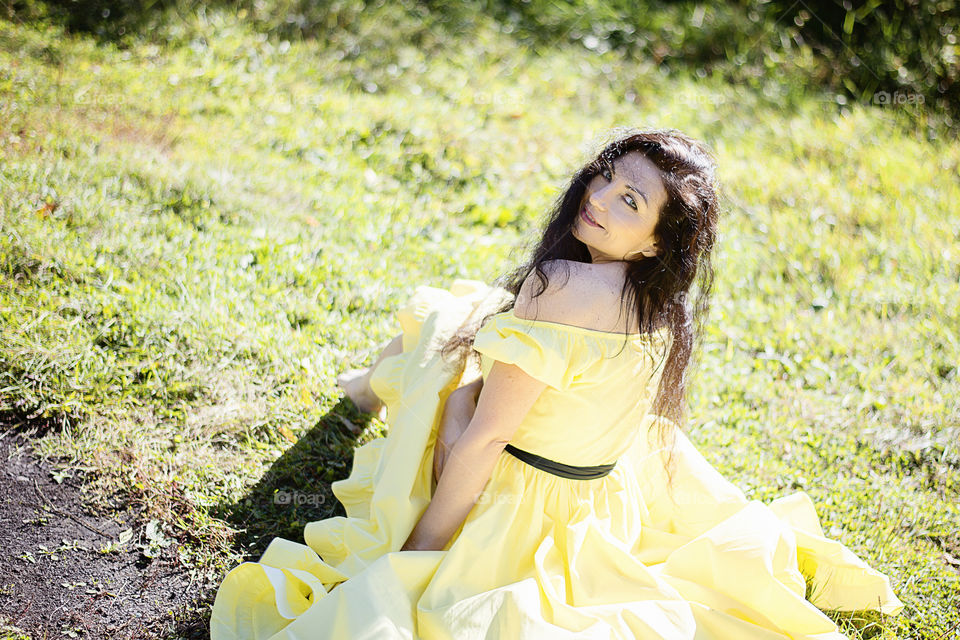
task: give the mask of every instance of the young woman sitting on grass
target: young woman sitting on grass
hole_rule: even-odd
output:
[[[683,433],[688,368],[708,305],[719,210],[714,160],[704,145],[675,130],[627,130],[576,172],[557,202],[529,261],[493,285],[459,279],[448,289],[420,286],[397,316],[401,330],[369,369],[347,372],[338,381],[361,410],[380,413],[389,423],[388,435],[357,448],[350,476],[331,487],[348,515],[307,524],[303,544],[276,538],[258,561],[245,563],[229,573],[218,593],[212,617],[212,638],[757,638],[844,638],[822,609],[901,611],[886,577],[824,534],[809,496],[799,491],[766,503],[748,499],[697,452]]]

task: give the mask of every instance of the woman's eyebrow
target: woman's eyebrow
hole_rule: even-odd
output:
[[[627,183],[626,187],[631,190],[632,190],[643,198],[647,206],[649,206],[649,201],[646,195],[631,185]],[[613,164],[611,161],[610,166],[611,170],[615,172],[614,162]]]
[[[642,197],[647,205],[649,205],[649,202],[647,197],[644,193],[637,190],[636,188],[631,185],[627,184],[626,186],[627,188],[632,190]]]

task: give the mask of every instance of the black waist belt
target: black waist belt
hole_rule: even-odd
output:
[[[592,466],[574,466],[556,462],[507,444],[505,450],[520,460],[537,468],[560,477],[586,480],[604,477],[613,469],[616,463]]]

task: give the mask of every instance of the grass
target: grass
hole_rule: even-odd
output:
[[[179,540],[181,561],[212,590],[229,567],[262,550],[273,534],[299,540],[304,522],[339,513],[328,484],[348,474],[353,446],[384,434],[379,422],[364,423],[338,392],[335,374],[373,359],[377,347],[398,331],[393,313],[419,283],[445,286],[458,276],[490,281],[520,258],[517,252],[571,172],[611,126],[672,126],[705,140],[716,150],[725,191],[714,305],[694,386],[689,434],[711,462],[755,499],[768,500],[798,488],[811,494],[826,531],[888,576],[907,608],[896,620],[855,613],[833,614],[851,637],[947,638],[960,622],[958,404],[960,233],[954,214],[960,192],[960,148],[948,139],[929,139],[903,108],[837,103],[773,72],[758,91],[619,60],[616,54],[558,46],[535,55],[479,18],[475,33],[414,48],[403,40],[411,25],[399,13],[395,30],[376,22],[392,16],[385,7],[356,41],[277,42],[214,10],[123,48],[66,35],[58,27],[0,22],[0,408],[7,421],[36,432],[35,445],[67,473],[84,472],[94,499],[119,498],[142,505],[157,534]],[[276,492],[315,491],[310,504],[276,505]]]

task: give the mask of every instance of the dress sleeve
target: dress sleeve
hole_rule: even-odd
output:
[[[473,345],[474,349],[490,359],[518,366],[531,376],[556,389],[563,390],[568,388],[579,371],[577,354],[581,345],[579,336],[541,324],[533,324],[515,316],[510,310],[489,318],[476,334]],[[483,376],[487,375],[489,367],[483,367]]]

